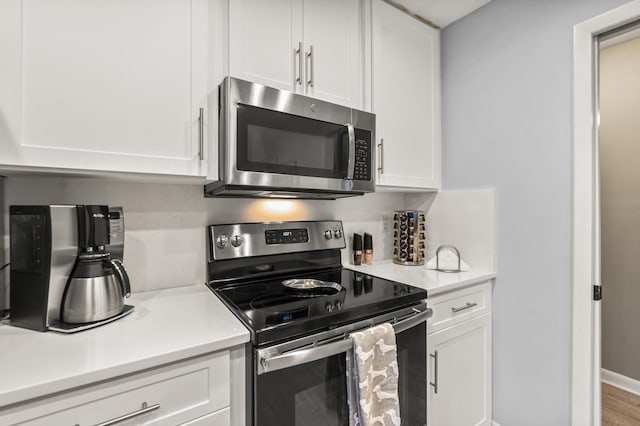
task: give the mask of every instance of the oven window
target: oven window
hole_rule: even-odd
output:
[[[348,416],[345,371],[345,355],[341,354],[332,357],[257,376],[256,415],[257,425],[279,425],[283,426],[306,425],[310,426],[341,425],[348,425]]]
[[[348,157],[348,137],[345,126],[246,105],[239,104],[237,110],[237,166],[238,170],[333,178],[341,179],[345,176]]]
[[[277,425],[282,426],[309,425],[307,426],[348,425],[348,413],[346,387],[345,353],[331,357],[256,376],[254,424],[258,426]],[[399,378],[399,394],[402,425],[421,426],[426,424],[426,324],[422,323],[397,335]]]

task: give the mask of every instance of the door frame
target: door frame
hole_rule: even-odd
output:
[[[573,253],[572,279],[573,283],[571,401],[571,425],[576,426],[590,425],[597,426],[601,425],[600,388],[600,306],[593,300],[593,284],[599,284],[599,253],[600,247],[598,222],[599,218],[598,194],[597,141],[597,64],[596,37],[600,34],[640,19],[640,0],[636,0],[590,19],[574,26],[573,77],[573,223],[572,235]]]

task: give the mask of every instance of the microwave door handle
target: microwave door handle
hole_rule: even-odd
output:
[[[350,122],[345,125],[347,127],[348,139],[348,155],[347,174],[346,179],[352,180],[354,175],[355,167],[355,155],[356,157],[355,148],[355,131],[353,126]]]
[[[345,339],[313,347],[296,350],[282,354],[273,356],[263,356],[260,350],[257,351],[258,363],[258,375],[287,368],[333,356],[347,351],[353,348],[353,342],[349,337]],[[400,333],[416,326],[426,321],[432,314],[432,309],[427,309],[416,313],[407,318],[392,324],[396,334]]]

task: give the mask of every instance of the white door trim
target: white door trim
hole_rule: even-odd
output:
[[[573,289],[571,401],[572,409],[571,425],[575,426],[600,425],[600,395],[596,391],[599,387],[600,318],[592,300],[592,287],[598,274],[597,255],[598,245],[596,224],[597,200],[597,167],[594,100],[596,93],[596,77],[594,39],[597,35],[640,18],[640,0],[636,0],[574,26],[573,134],[574,161],[573,168]]]

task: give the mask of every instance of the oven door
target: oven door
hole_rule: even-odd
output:
[[[284,426],[304,425],[308,426],[349,425],[348,415],[346,377],[346,351],[351,348],[351,340],[344,337],[351,332],[364,327],[350,327],[350,331],[342,328],[299,340],[303,348],[286,350],[292,344],[285,344],[255,351],[254,387],[253,391],[253,424],[257,426],[277,425]],[[398,385],[402,425],[426,425],[426,402],[426,320],[432,310],[426,309],[399,316],[395,323],[399,376]],[[391,320],[376,318],[370,325]]]
[[[223,83],[221,93],[223,109],[220,124],[220,145],[221,173],[226,185],[268,189],[349,192],[370,192],[375,190],[373,167],[375,115],[360,111],[354,111],[350,108],[228,77]]]

